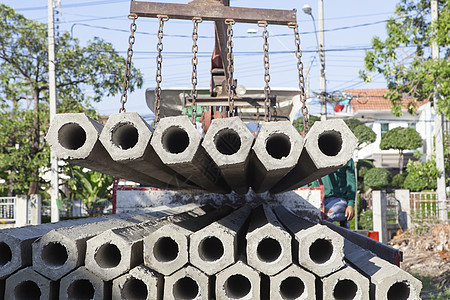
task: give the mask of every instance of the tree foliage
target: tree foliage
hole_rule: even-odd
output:
[[[0,123],[2,127],[0,134],[0,174],[6,174],[6,183],[10,194],[26,193],[30,194],[38,192],[41,172],[49,166],[49,151],[43,138],[49,126],[48,95],[48,78],[47,25],[27,19],[7,6],[0,3]],[[105,96],[115,95],[121,90],[125,60],[113,49],[112,45],[98,38],[88,42],[84,47],[67,32],[55,39],[56,54],[56,78],[58,105],[58,112],[85,112],[94,117],[95,113],[91,105],[92,101],[99,102]],[[143,81],[141,72],[133,67],[131,71],[130,90],[142,86]]]
[[[367,170],[367,171],[364,177],[364,185],[370,188],[375,189],[381,189],[385,188],[390,184],[391,180],[391,175],[389,171],[383,168],[374,168]]]
[[[436,166],[436,162],[434,158],[432,158],[424,162],[414,161],[409,161],[407,167],[407,175],[403,183],[403,188],[408,189],[414,192],[420,192],[418,191],[437,189],[437,176],[438,174]]]
[[[402,99],[406,99],[409,112],[414,113],[419,103],[432,100],[435,87],[440,95],[440,99],[433,103],[437,110],[445,114],[450,119],[450,86],[448,78],[450,77],[450,62],[448,58],[450,37],[449,33],[450,15],[450,0],[438,0],[439,17],[438,21],[432,24],[431,17],[430,0],[400,0],[396,7],[395,16],[390,18],[386,23],[387,38],[383,41],[377,36],[373,37],[372,44],[372,50],[366,52],[365,61],[365,70],[360,71],[360,76],[369,82],[372,78],[371,73],[382,74],[387,81],[389,90],[385,95],[392,103],[393,114],[398,116],[402,114]],[[439,60],[432,60],[430,47],[433,40],[436,40],[441,49],[442,54]]]
[[[97,203],[106,200],[111,200],[112,196],[112,186],[114,179],[112,176],[97,172],[85,169],[76,165],[66,164],[63,168],[64,172],[69,178],[65,181],[69,191],[65,196],[70,199],[76,199],[74,198],[82,199],[82,203],[84,203],[88,209],[90,215],[95,215],[94,208]]]
[[[380,149],[383,150],[393,149],[398,150],[413,150],[418,148],[423,145],[423,141],[419,133],[415,129],[408,127],[409,128],[397,127],[386,132],[381,138],[380,145]]]
[[[419,133],[415,129],[411,128],[396,127],[388,131],[381,137],[380,146],[379,146],[381,150],[385,150],[392,149],[399,150],[400,159],[399,160],[399,167],[400,173],[402,173],[403,167],[403,150],[413,150],[418,148],[423,145],[423,141]]]

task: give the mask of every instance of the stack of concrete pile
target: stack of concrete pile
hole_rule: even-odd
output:
[[[355,137],[342,120],[330,120],[315,123],[304,139],[288,121],[268,122],[263,124],[256,137],[249,130],[240,118],[214,119],[205,137],[200,135],[187,116],[162,118],[154,130],[135,112],[111,115],[104,127],[84,114],[61,114],[56,116],[48,132],[47,139],[54,152],[59,158],[87,168],[154,187],[180,191],[218,193],[226,194],[232,191],[241,194],[246,194],[250,188],[257,193],[267,192],[280,193],[298,188],[345,165],[351,157],[357,141]]]
[[[0,230],[0,298],[13,299],[248,299],[419,299],[421,283],[398,267],[351,242],[325,225],[311,222],[294,214],[282,206],[243,206],[236,209],[226,206],[215,208],[190,204],[173,209],[158,209],[142,214],[120,215],[10,229]]]

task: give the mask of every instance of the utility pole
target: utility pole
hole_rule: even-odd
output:
[[[54,28],[54,0],[48,0],[48,40],[49,80],[49,89],[50,121],[51,123],[56,114],[56,85],[55,62],[55,51]],[[57,201],[59,197],[58,170],[58,162],[57,158],[52,150],[50,150],[51,170],[51,222],[57,222],[60,220],[58,207],[57,205]]]
[[[435,119],[434,130],[436,153],[436,165],[438,174],[437,183],[437,189],[439,208],[439,216],[442,221],[447,222],[448,220],[448,216],[446,202],[446,193],[444,155],[443,142],[443,138],[442,119],[443,121],[442,113],[435,111]],[[431,15],[432,23],[437,22],[438,18],[438,0],[431,0]],[[433,60],[439,60],[439,47],[437,43],[435,36],[432,42],[432,56]],[[434,104],[438,101],[440,97],[435,87],[433,98]],[[434,85],[438,84],[436,81]]]
[[[324,39],[324,19],[323,4],[323,0],[318,0],[318,5],[319,37],[319,47],[320,69],[320,92],[321,114],[321,119],[322,121],[327,119],[326,100],[325,94],[326,90],[325,64]]]

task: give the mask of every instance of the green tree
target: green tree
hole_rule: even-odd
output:
[[[27,19],[5,5],[0,5],[0,122],[2,130],[0,130],[0,174],[7,171],[7,185],[10,193],[25,193],[32,194],[38,192],[40,179],[39,173],[49,166],[49,151],[43,138],[48,128],[48,76],[47,25]],[[58,112],[85,112],[93,116],[95,112],[90,104],[92,101],[99,102],[103,97],[117,94],[122,88],[125,59],[118,54],[110,44],[98,38],[88,42],[86,46],[82,45],[67,32],[56,39],[56,69],[58,104]],[[130,90],[142,86],[143,81],[141,72],[133,67],[131,71]]]
[[[360,70],[360,76],[369,82],[372,78],[371,73],[378,73],[383,75],[387,81],[389,90],[385,95],[392,103],[392,110],[395,116],[401,115],[402,99],[408,99],[407,107],[410,113],[414,113],[418,103],[432,100],[435,87],[442,97],[433,104],[438,111],[443,113],[450,119],[450,86],[448,78],[450,78],[450,62],[448,58],[450,37],[449,33],[450,15],[450,0],[438,0],[439,20],[432,24],[430,14],[430,0],[402,0],[396,5],[395,17],[391,17],[386,23],[387,37],[384,41],[377,36],[373,37],[372,44],[372,50],[366,52],[365,61],[365,70]],[[436,40],[441,49],[445,54],[438,60],[432,60],[430,48],[432,40]]]
[[[407,175],[403,183],[403,188],[408,189],[414,192],[419,192],[419,191],[436,189],[437,185],[437,177],[438,173],[437,171],[435,158],[434,157],[424,162],[414,161],[409,161],[407,167]]]
[[[63,168],[65,174],[69,176],[69,178],[66,182],[70,192],[65,196],[70,199],[76,198],[81,199],[83,203],[87,206],[90,215],[95,215],[95,205],[105,200],[111,200],[112,196],[111,192],[112,185],[115,179],[111,176],[94,171],[87,170],[76,165],[66,164]]]
[[[346,119],[345,122],[356,137],[357,137],[358,141],[358,146],[357,144],[358,149],[360,149],[366,145],[375,142],[376,138],[376,134],[371,128],[367,127],[364,123],[357,119]]]
[[[399,170],[401,174],[403,170],[403,150],[413,150],[418,148],[422,146],[423,141],[419,133],[415,129],[411,128],[396,127],[386,132],[381,138],[380,145],[380,149],[383,150],[394,149],[399,150],[400,159],[399,160]]]
[[[375,189],[382,189],[387,187],[391,181],[391,175],[389,171],[383,168],[374,168],[367,170],[367,171],[364,177],[364,185],[370,188]]]

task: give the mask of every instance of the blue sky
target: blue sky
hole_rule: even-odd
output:
[[[358,76],[358,71],[363,67],[364,49],[370,47],[370,41],[374,35],[385,37],[385,20],[394,15],[396,1],[388,0],[371,1],[367,0],[324,0],[324,9],[327,91],[331,92],[349,88],[379,88],[387,86],[382,76],[375,76],[373,83],[365,84]],[[128,46],[129,26],[131,22],[127,18],[129,11],[130,0],[61,0],[61,5],[55,17],[58,32],[69,31],[84,44],[96,36],[112,43],[124,57]],[[174,20],[168,21],[165,27],[164,47],[163,78],[162,88],[191,87],[191,73],[192,21]],[[256,24],[237,24],[234,28],[235,77],[240,84],[248,88],[262,88],[264,84],[264,76],[261,31],[257,33],[248,33],[259,29]],[[288,0],[268,1],[231,0],[231,6],[283,9],[297,9],[297,18],[300,29],[301,47],[304,52],[303,61],[305,68],[310,67],[310,91],[319,91],[319,67],[312,18],[300,9],[306,4],[310,5],[317,23],[317,0],[292,1]],[[136,67],[144,73],[144,87],[128,96],[127,111],[136,111],[142,114],[151,114],[145,103],[144,90],[155,86],[155,61],[157,20],[141,17],[137,22],[137,29],[133,60]],[[269,30],[271,87],[298,88],[298,78],[296,68],[296,59],[290,51],[294,51],[293,31],[285,26],[270,25]],[[210,58],[214,43],[213,22],[203,22],[199,28],[199,64],[198,68],[199,88],[208,88],[210,77]],[[2,0],[3,4],[9,5],[27,17],[43,23],[47,23],[47,0]],[[118,112],[120,95],[103,100],[95,106],[102,115]],[[312,100],[311,109],[313,113],[319,111],[319,100]],[[158,2],[187,3],[189,0],[171,0]]]

